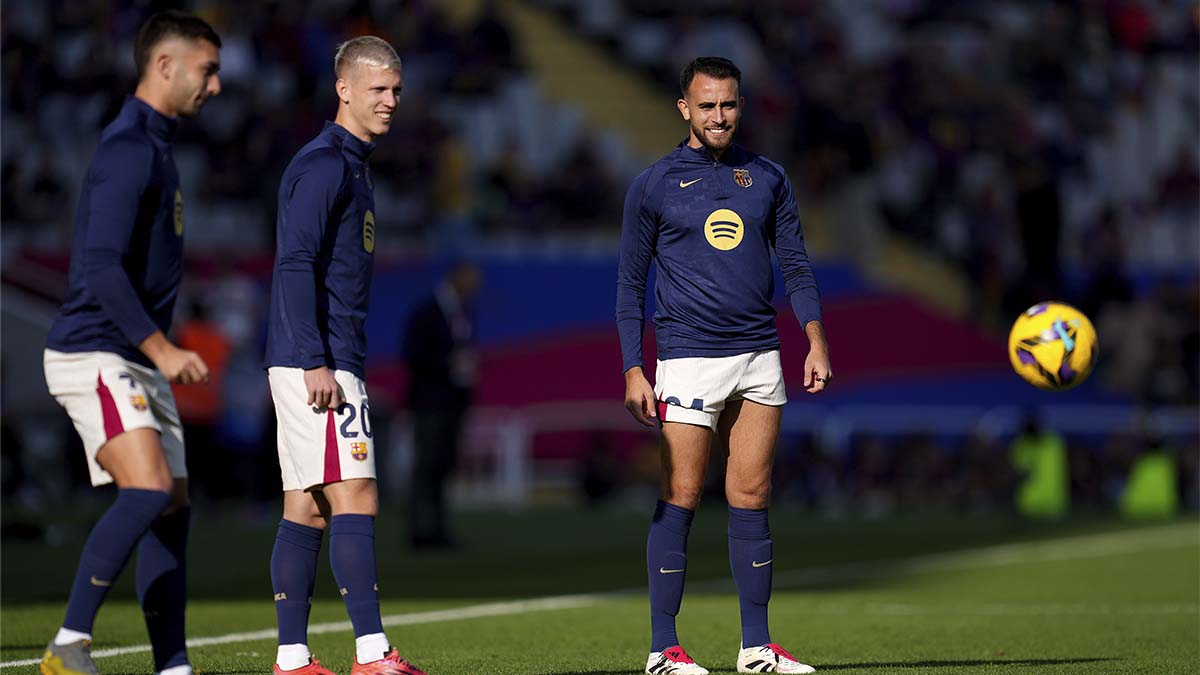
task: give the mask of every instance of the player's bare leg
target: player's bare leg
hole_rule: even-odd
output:
[[[330,506],[332,515],[356,514],[374,517],[378,514],[378,500],[376,483],[374,479],[362,478],[364,479],[352,479],[324,485],[322,491]]]
[[[284,497],[283,516],[286,520],[306,526],[323,530],[326,526],[331,513],[329,502],[321,491],[286,490],[282,493]]]
[[[96,462],[111,475],[118,488],[152,490],[169,493],[173,490],[173,480],[161,445],[159,431],[151,428],[140,428],[127,431],[112,438],[96,454]]]
[[[660,484],[660,496],[663,501],[690,510],[695,510],[700,502],[710,451],[713,432],[707,427],[684,423],[666,422],[662,425],[660,437],[660,454],[662,465]]]
[[[737,672],[811,673],[815,670],[800,662],[770,639],[767,618],[767,605],[771,594],[773,551],[767,516],[771,487],[771,473],[781,421],[781,408],[743,400],[728,402],[718,424],[718,432],[729,451],[725,486],[729,510],[729,544],[730,564],[738,590],[741,612],[742,646],[737,659]]]
[[[768,406],[745,400],[728,401],[718,423],[718,433],[729,454],[727,461],[725,487],[727,500],[730,506],[742,509],[766,509],[769,503],[771,486],[771,473],[780,426],[782,409],[777,406]]]
[[[97,452],[97,463],[111,475],[119,490],[117,499],[93,529],[84,548],[69,599],[63,626],[48,647],[39,668],[44,675],[71,675],[96,673],[96,668],[90,656],[91,634],[95,616],[105,597],[140,540],[155,528],[176,491],[173,479],[159,440],[159,431],[149,428],[140,428],[122,432],[109,440]],[[170,626],[167,630],[180,636],[172,646],[180,655],[169,665],[186,667],[186,656],[182,640],[182,610],[178,617],[180,626]],[[151,640],[156,647],[156,666],[163,666],[158,660],[164,650],[161,637],[151,625]],[[168,584],[170,597],[180,606],[183,601],[177,584]],[[183,495],[175,495],[175,501],[186,505],[186,484],[182,487]],[[143,589],[143,575],[139,572],[139,597]],[[147,538],[156,540],[153,533]]]
[[[686,573],[686,557],[687,537],[696,507],[700,502],[713,434],[709,427],[677,422],[663,422],[660,435],[660,453],[662,466],[660,484],[660,497],[651,526],[647,542],[647,564],[652,628],[651,647],[645,672],[687,675],[705,675],[709,672],[691,659],[679,644],[675,622],[681,604]]]

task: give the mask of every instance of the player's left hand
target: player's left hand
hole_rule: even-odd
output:
[[[805,373],[804,388],[811,394],[815,394],[824,390],[831,383],[832,375],[828,352],[823,349],[810,349],[805,364]]]

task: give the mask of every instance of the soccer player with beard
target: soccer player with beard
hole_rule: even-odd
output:
[[[646,673],[690,675],[708,674],[680,646],[675,623],[684,590],[687,536],[700,497],[714,435],[728,451],[725,487],[729,513],[728,536],[730,565],[738,591],[741,614],[741,648],[736,660],[738,672],[812,673],[814,669],[799,662],[770,638],[767,617],[773,555],[767,516],[774,450],[786,397],[775,321],[772,249],[779,261],[791,305],[810,342],[803,383],[809,393],[821,392],[832,378],[818,290],[805,248],[791,184],[780,166],[733,143],[743,107],[739,69],[727,59],[701,56],[681,71],[678,109],[691,130],[687,140],[636,178],[626,196],[621,236],[616,315],[623,355],[627,408],[641,424],[660,427],[663,472],[659,499],[649,532],[647,550],[652,637]],[[647,275],[652,259],[657,266],[655,323],[658,361],[653,389],[643,373],[642,336]]]
[[[116,482],[117,498],[92,529],[81,554],[63,625],[47,648],[39,667],[43,675],[93,675],[98,672],[90,653],[93,623],[105,596],[137,546],[136,587],[151,642],[155,672],[165,675],[191,675],[185,642],[185,553],[190,517],[183,433],[170,385],[208,382],[208,368],[196,353],[175,347],[167,338],[182,275],[183,199],[171,146],[180,117],[194,117],[209,98],[219,93],[219,37],[203,19],[171,10],[152,16],[140,29],[133,46],[139,84],[114,121],[104,129],[81,189],[71,255],[68,293],[48,335],[43,361],[48,390],[68,413],[82,441],[93,486]]]
[[[425,675],[393,650],[381,626],[374,543],[374,521],[378,510],[374,450],[365,380],[366,337],[363,325],[367,314],[376,236],[372,179],[367,161],[378,137],[388,132],[401,88],[401,62],[392,47],[382,39],[363,35],[338,47],[334,61],[338,107],[336,118],[294,156],[282,179],[278,195],[277,240],[265,364],[278,422],[277,440],[284,498],[282,515],[270,564],[280,637],[274,674],[331,675],[311,654],[307,645],[307,627],[318,557],[325,528],[330,532],[330,563],[357,639],[352,675]]]

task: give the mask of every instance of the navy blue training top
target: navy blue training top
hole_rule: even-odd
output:
[[[645,290],[651,260],[657,265],[655,326],[659,358],[718,357],[779,348],[773,303],[774,281],[771,250],[778,258],[792,307],[802,326],[821,317],[820,296],[805,248],[795,200],[789,180],[780,166],[735,144],[730,146],[718,161],[706,147],[692,148],[684,143],[639,175],[628,190],[624,207],[617,284],[616,313],[624,370],[641,365]]]
[[[159,113],[139,99],[130,96],[115,119],[103,131],[81,188],[72,245],[67,296],[48,334],[47,348],[65,352],[101,351],[115,353],[131,361],[151,367],[151,362],[137,346],[156,331],[168,333],[182,275],[183,206],[180,183],[170,146],[178,121]]]
[[[366,338],[364,328],[368,307],[375,243],[373,184],[366,161],[376,144],[364,142],[336,123],[326,122],[320,134],[297,153],[284,173],[278,193],[277,246],[272,285],[265,365],[309,369],[321,366],[351,372],[365,380]]]

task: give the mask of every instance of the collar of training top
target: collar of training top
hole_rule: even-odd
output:
[[[716,159],[708,147],[702,144],[699,148],[688,145],[690,137],[682,140],[677,147],[680,151],[678,155],[682,161],[692,163],[692,162],[706,164],[718,163],[735,165],[739,164],[743,154],[743,148],[736,143],[732,143],[722,155],[721,159]]]
[[[322,133],[332,133],[342,140],[342,147],[353,156],[362,161],[366,161],[375,148],[377,143],[372,142],[368,143],[363,141],[352,134],[346,129],[337,123],[326,120],[324,126]]]
[[[144,101],[134,96],[128,96],[123,110],[140,118],[145,128],[154,136],[167,143],[172,142],[178,127],[178,119],[161,114]]]

